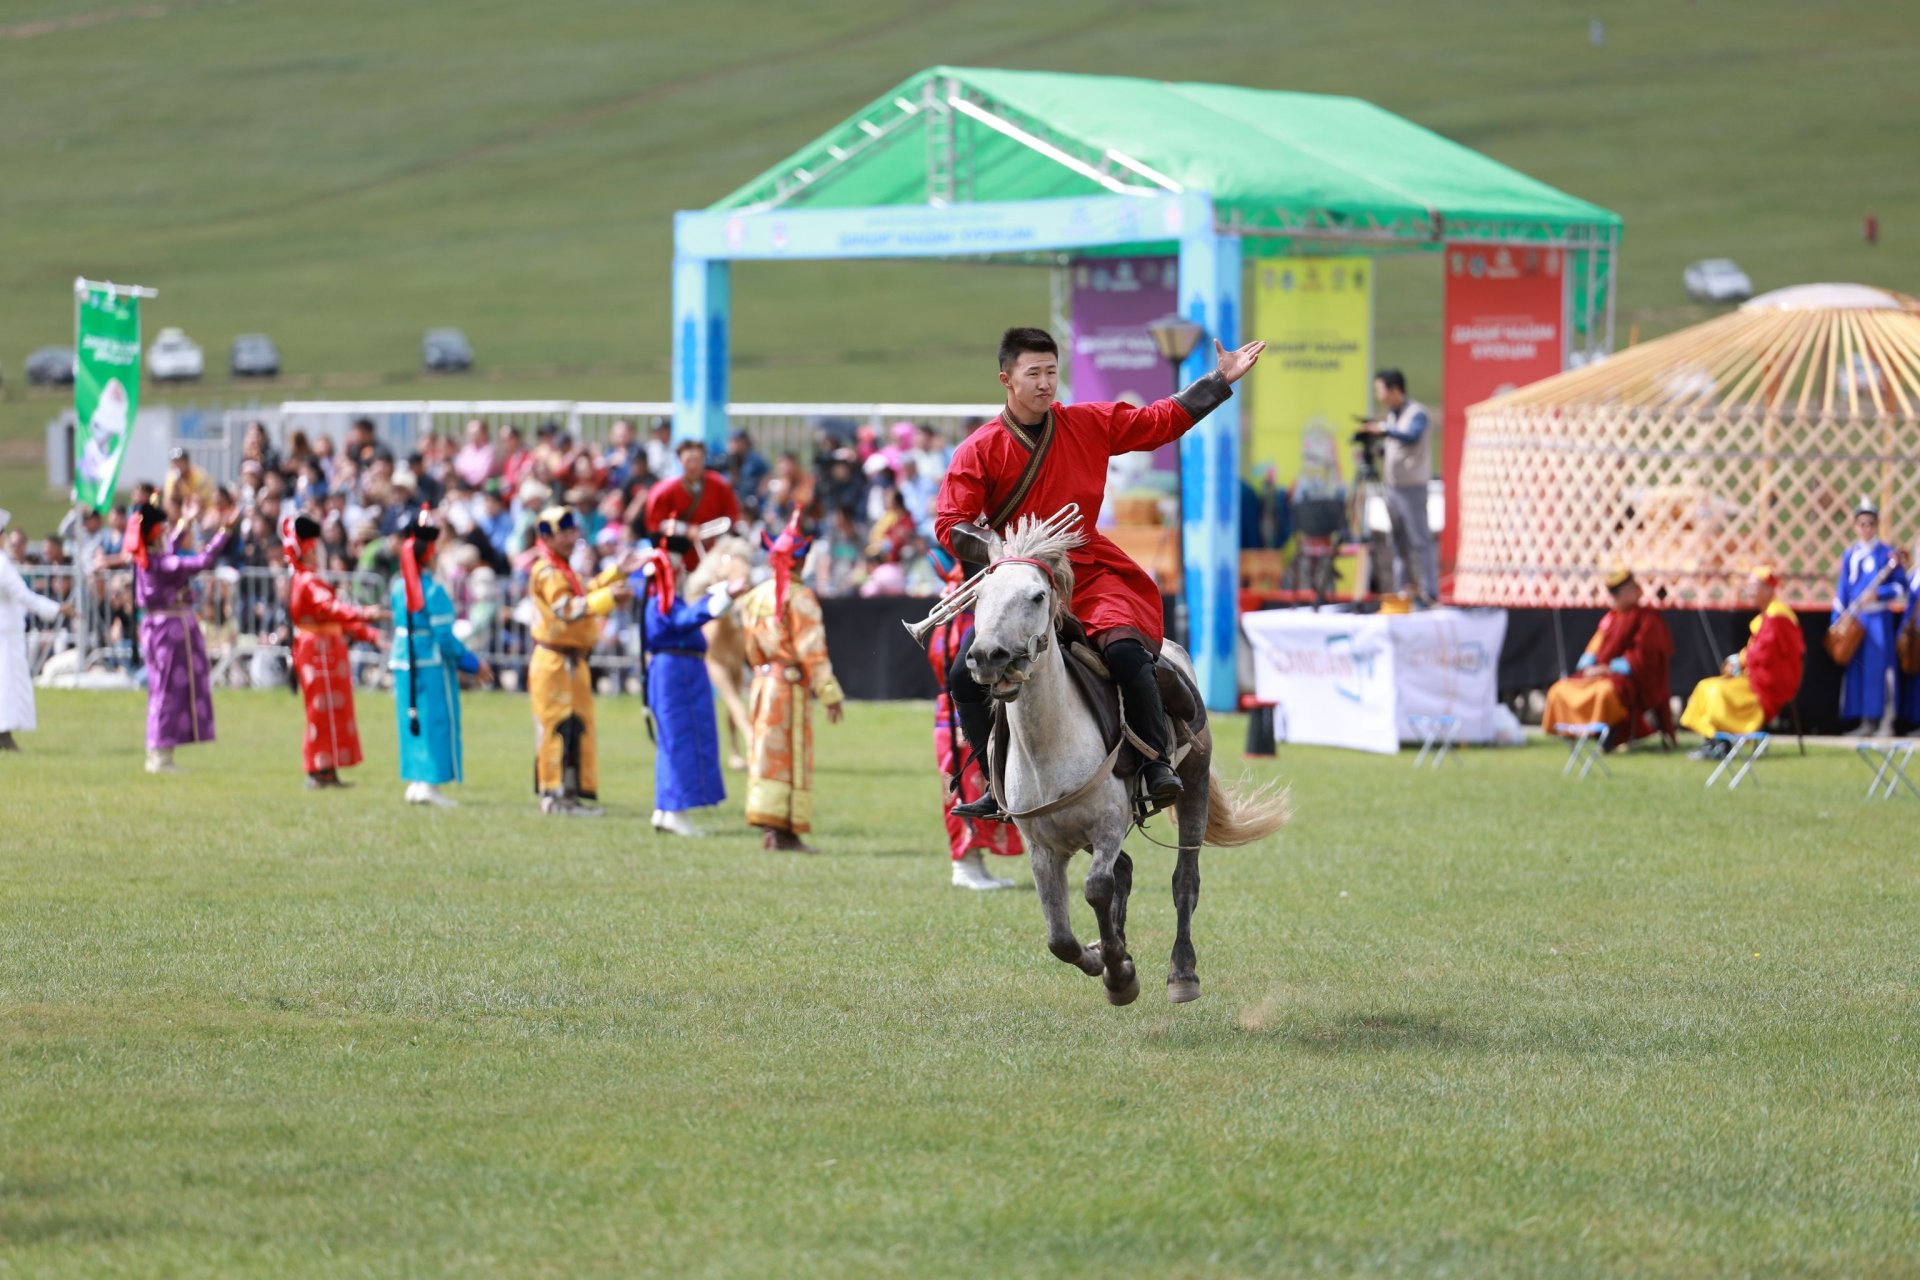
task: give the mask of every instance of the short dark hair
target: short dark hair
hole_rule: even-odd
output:
[[[1406,382],[1403,372],[1396,368],[1383,368],[1376,372],[1375,379],[1381,383],[1390,390],[1402,392],[1406,391]]]
[[[1034,327],[1013,327],[1005,330],[999,344],[998,355],[999,367],[1003,372],[1011,368],[1021,354],[1034,353],[1050,354],[1058,358],[1058,345],[1046,330]]]
[[[674,452],[676,457],[684,454],[691,449],[696,449],[705,454],[707,447],[704,439],[697,437],[689,437],[681,440],[675,446]]]

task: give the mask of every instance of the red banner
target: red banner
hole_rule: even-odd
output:
[[[1445,256],[1443,475],[1448,513],[1441,548],[1443,565],[1450,571],[1457,550],[1460,525],[1458,493],[1468,406],[1562,371],[1566,346],[1565,323],[1564,256],[1559,249],[1449,244]]]

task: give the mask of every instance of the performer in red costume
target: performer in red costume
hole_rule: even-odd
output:
[[[1160,592],[1150,576],[1096,528],[1110,457],[1163,446],[1177,439],[1231,395],[1231,385],[1253,368],[1265,344],[1256,340],[1230,352],[1215,341],[1219,367],[1172,396],[1139,409],[1120,403],[1056,404],[1058,348],[1048,332],[1034,327],[1007,329],[999,347],[1000,381],[1007,393],[1003,413],[959,445],[940,490],[935,511],[936,535],[958,559],[978,564],[988,559],[979,517],[1000,531],[1022,515],[1049,516],[1071,503],[1079,503],[1085,542],[1069,555],[1076,575],[1071,609],[1100,650],[1126,701],[1128,728],[1163,757],[1143,770],[1147,793],[1158,808],[1178,800],[1183,787],[1164,759],[1166,744],[1163,708],[1152,666],[1164,638]],[[986,742],[991,719],[987,693],[966,669],[967,646],[955,658],[948,687],[969,741]],[[1001,817],[998,800],[990,793],[953,811],[962,819]]]
[[[736,525],[743,519],[738,497],[724,478],[706,468],[706,447],[701,441],[683,440],[677,447],[677,456],[682,468],[682,476],[659,481],[649,490],[644,516],[647,529],[659,542],[661,535],[686,536],[708,521],[723,517]],[[682,551],[682,562],[689,570],[697,565],[700,556],[697,541],[693,547]]]
[[[952,884],[969,890],[987,891],[1013,887],[1014,882],[994,876],[987,868],[983,853],[1011,857],[1025,853],[1018,829],[1009,824],[970,821],[953,815],[959,803],[980,799],[988,790],[983,763],[969,752],[947,688],[954,657],[971,639],[974,625],[972,612],[963,612],[936,627],[928,639],[927,656],[940,689],[935,706],[934,749],[943,780],[950,785],[957,777],[958,786],[944,786],[943,816],[952,860]],[[964,575],[958,563],[950,568],[939,567],[949,594],[960,586]]]
[[[347,787],[337,770],[361,763],[362,755],[355,717],[349,652],[352,639],[378,645],[381,636],[370,624],[387,616],[387,610],[362,608],[340,601],[313,565],[314,542],[320,535],[320,525],[306,515],[283,517],[280,528],[283,553],[293,572],[287,612],[297,633],[291,655],[302,693],[306,715],[304,758],[308,789]]]

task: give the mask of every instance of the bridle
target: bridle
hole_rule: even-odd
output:
[[[1030,668],[1026,671],[1016,671],[1012,664],[1022,659],[1018,658],[1011,659],[1004,675],[1016,684],[1025,684],[1030,678],[1031,663],[1049,648],[1052,639],[1054,614],[1053,599],[1056,588],[1052,567],[1043,561],[1032,557],[1003,557],[990,563],[981,576],[991,575],[998,568],[1010,565],[1026,565],[1038,569],[1042,574],[1047,594],[1047,623],[1035,636],[1030,637],[1024,658]]]

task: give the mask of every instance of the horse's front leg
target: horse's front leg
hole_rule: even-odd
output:
[[[1093,865],[1086,879],[1084,893],[1095,914],[1101,934],[1100,951],[1104,972],[1104,987],[1109,1002],[1116,1005],[1130,1004],[1138,997],[1140,989],[1136,968],[1127,952],[1124,931],[1127,902],[1131,890],[1132,862],[1116,840],[1109,846],[1096,846]]]
[[[1091,977],[1103,972],[1099,950],[1084,946],[1074,933],[1071,923],[1068,898],[1067,867],[1073,851],[1059,854],[1043,849],[1028,836],[1029,861],[1048,932],[1048,949],[1059,959],[1080,969]]]

